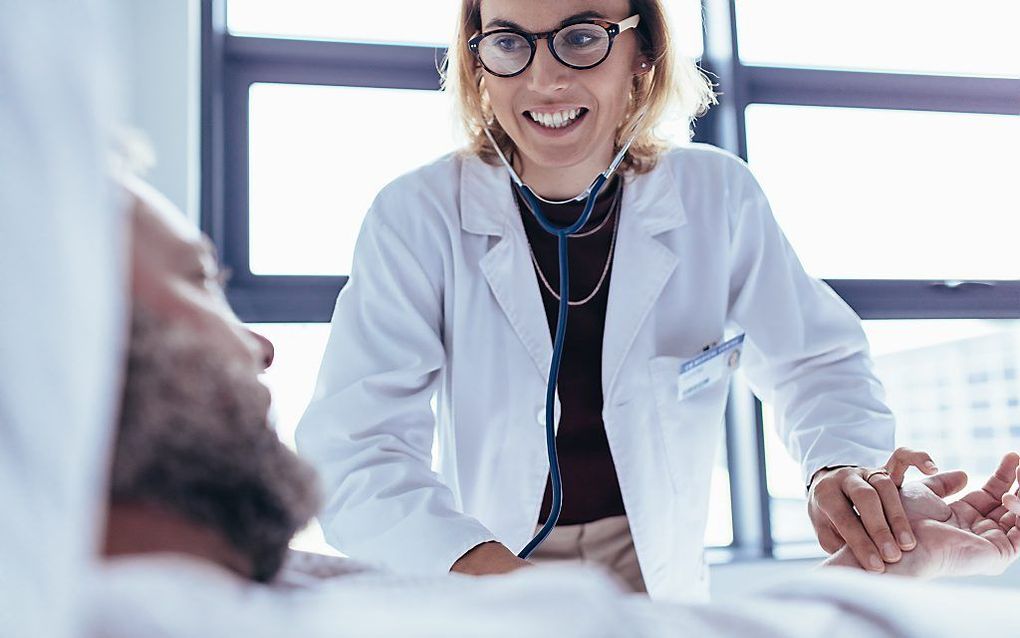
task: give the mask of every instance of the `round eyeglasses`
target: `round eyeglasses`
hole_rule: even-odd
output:
[[[535,58],[537,40],[544,38],[553,57],[562,64],[570,68],[581,70],[593,68],[607,59],[616,36],[629,29],[636,28],[640,15],[634,15],[618,23],[595,19],[574,22],[545,33],[529,33],[510,28],[503,28],[479,34],[469,40],[468,45],[486,71],[498,77],[514,77],[527,69]]]

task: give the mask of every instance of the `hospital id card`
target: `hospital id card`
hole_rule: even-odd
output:
[[[686,399],[715,382],[730,374],[739,367],[745,334],[741,334],[721,344],[712,347],[696,357],[680,364],[677,400],[682,400]]]

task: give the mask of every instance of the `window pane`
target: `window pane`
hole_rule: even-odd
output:
[[[435,159],[455,148],[455,125],[447,96],[437,91],[318,86],[259,83],[250,88],[250,266],[253,273],[263,275],[347,275],[350,271],[353,249],[363,217],[379,190],[399,175]]]
[[[698,59],[702,58],[704,45],[703,38],[703,20],[701,0],[666,0],[665,4],[671,21],[671,30],[678,53],[683,56]]]
[[[912,320],[908,321],[867,321],[864,325],[870,341],[878,375],[887,390],[887,401],[897,420],[896,444],[930,452],[941,470],[963,469],[971,476],[971,486],[980,485],[994,471],[1003,453],[1020,448],[1020,321],[951,320]],[[771,411],[766,405],[766,456],[774,538],[779,542],[815,541],[807,514],[802,480],[797,464],[790,459],[774,432]],[[907,479],[920,476],[913,470]]]
[[[329,324],[251,324],[251,328],[271,340],[276,348],[274,362],[262,379],[273,393],[272,418],[278,436],[289,448],[294,449],[294,431],[310,400],[329,331]],[[290,544],[293,549],[339,556],[339,552],[326,543],[319,524],[317,519],[296,535]]]
[[[447,46],[452,42],[461,4],[460,0],[394,0],[372,3],[338,2],[334,0],[228,0],[228,25],[231,32],[238,35],[270,36],[309,39],[439,45]],[[678,49],[684,55],[699,58],[703,49],[700,0],[667,0]]]
[[[1015,181],[1020,167],[1020,117],[1009,116],[763,105],[750,105],[746,112],[749,163],[770,199],[774,213],[809,272],[823,278],[922,279],[1020,279],[1016,237],[1020,235],[1020,198]]]
[[[972,2],[933,2],[929,0],[861,0],[835,3],[812,0],[783,0],[775,3],[758,0],[737,0],[737,21],[741,61],[751,64],[953,74],[1020,75],[1020,5],[1014,0],[976,0]]]
[[[386,2],[339,2],[333,0],[228,0],[228,28],[233,34],[333,40],[388,42],[415,44],[448,44],[452,39],[460,4],[459,0],[390,0]]]

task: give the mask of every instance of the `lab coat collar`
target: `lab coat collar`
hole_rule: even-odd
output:
[[[663,155],[653,170],[645,174],[628,176],[624,193],[623,209],[633,211],[633,217],[644,230],[647,235],[654,236],[686,225],[687,217],[679,191],[677,176],[673,174],[673,163],[668,155]]]
[[[514,202],[510,178],[504,167],[500,165],[490,165],[474,154],[464,154],[462,164],[460,187],[461,225],[463,230],[474,234],[502,236],[512,216],[518,215]],[[647,234],[653,236],[683,226],[687,218],[677,187],[677,180],[672,171],[672,163],[667,156],[663,156],[656,167],[647,174],[628,176],[623,205],[625,209],[636,211],[635,216]]]
[[[460,185],[460,208],[462,229],[467,232],[482,235],[503,236],[506,228],[512,217],[517,215],[509,174],[502,166],[489,165],[476,155],[464,153],[462,163]]]

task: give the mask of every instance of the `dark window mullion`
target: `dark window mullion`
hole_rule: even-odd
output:
[[[997,281],[887,280],[829,280],[828,284],[864,319],[1007,319],[1020,318],[1020,281]]]
[[[228,75],[239,73],[248,75],[256,81],[322,85],[422,89],[438,89],[440,78],[438,68],[445,54],[443,48],[369,43],[355,43],[227,36],[225,43],[227,71]]]
[[[738,72],[746,78],[746,103],[757,103],[860,108],[916,110],[1014,115],[1020,112],[1020,79],[916,75],[857,71],[802,69],[741,65]]]

